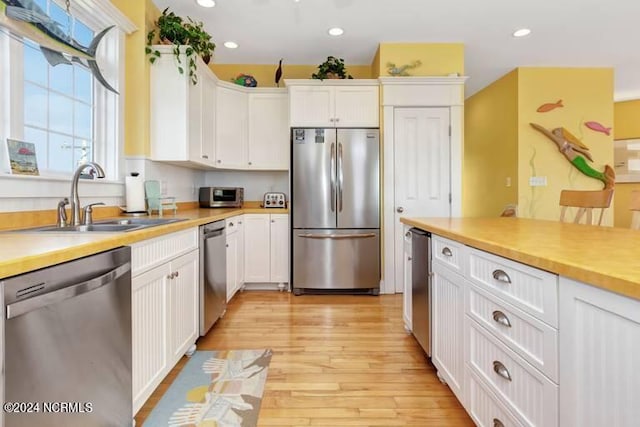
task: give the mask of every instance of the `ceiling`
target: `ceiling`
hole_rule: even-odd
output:
[[[466,86],[466,95],[470,96],[514,68],[521,66],[586,67],[613,67],[615,71],[615,100],[640,98],[640,0],[334,0],[217,0],[214,8],[202,8],[193,0],[152,0],[161,11],[167,6],[177,14],[202,21],[217,45],[214,57],[215,63],[275,64],[282,57],[284,64],[320,64],[330,55],[344,58],[346,65],[370,65],[379,42],[457,42],[465,44],[465,74],[469,76]],[[523,38],[513,38],[512,31],[523,27],[531,28],[532,34]],[[327,29],[336,26],[344,28],[345,34],[339,37],[328,36]],[[226,40],[236,41],[240,47],[232,51],[222,46]]]

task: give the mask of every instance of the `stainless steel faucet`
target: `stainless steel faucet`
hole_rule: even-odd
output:
[[[105,178],[105,173],[101,166],[93,162],[88,162],[79,166],[74,173],[71,185],[71,193],[70,197],[71,201],[70,205],[71,211],[71,216],[70,225],[74,226],[81,225],[80,202],[78,192],[78,183],[81,173],[87,168],[91,168],[96,174],[96,178]]]

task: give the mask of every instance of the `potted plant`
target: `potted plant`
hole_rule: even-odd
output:
[[[326,61],[319,65],[317,73],[312,74],[312,78],[321,80],[326,79],[350,79],[354,78],[351,75],[347,74],[343,58],[337,58],[333,56],[329,56]]]
[[[202,22],[197,22],[188,17],[186,21],[166,8],[155,23],[155,27],[148,32],[147,37],[147,45],[145,49],[146,54],[149,55],[149,61],[153,64],[160,55],[159,51],[153,48],[153,43],[157,40],[162,44],[169,44],[173,45],[173,52],[176,58],[178,65],[178,70],[181,74],[184,73],[184,66],[180,57],[181,52],[185,54],[188,68],[189,76],[193,84],[197,84],[197,62],[194,55],[200,55],[205,63],[208,63],[215,48],[215,44],[211,40],[212,37],[204,30]],[[183,49],[182,50],[182,46],[187,46]]]

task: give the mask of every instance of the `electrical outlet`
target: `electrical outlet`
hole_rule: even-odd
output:
[[[511,177],[506,177],[506,179],[505,183],[506,187],[511,187]]]
[[[167,182],[166,180],[162,180],[160,181],[161,187],[161,195],[167,195]]]
[[[545,176],[534,176],[530,177],[529,182],[530,186],[547,186],[547,177]]]

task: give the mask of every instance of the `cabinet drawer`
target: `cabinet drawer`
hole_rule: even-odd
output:
[[[558,334],[557,330],[514,307],[491,294],[471,284],[467,288],[466,307],[465,311],[472,318],[491,332],[510,348],[516,352],[528,362],[541,371],[554,382],[558,383]]]
[[[527,425],[536,426],[552,427],[558,425],[558,386],[533,367],[467,316],[467,331],[469,335],[469,365],[473,372],[479,376],[505,405],[519,420]]]
[[[469,264],[468,271],[468,278],[480,287],[487,290],[493,294],[497,295],[518,308],[556,328],[558,324],[558,306],[557,287],[558,279],[556,275],[513,261],[475,249],[469,248],[468,253]]]
[[[480,427],[520,427],[526,425],[519,422],[506,408],[499,400],[495,394],[487,388],[478,377],[478,376],[467,367],[466,372],[468,392],[467,403],[467,409],[474,422]]]
[[[198,228],[194,227],[189,229],[161,236],[140,242],[131,245],[132,273],[133,277],[159,265],[164,264],[171,259],[198,248]]]
[[[432,235],[432,245],[433,251],[432,258],[441,262],[442,264],[447,266],[460,274],[464,274],[465,257],[466,247],[462,244],[436,235]]]
[[[236,216],[225,219],[225,233],[228,235],[238,231],[242,225],[242,216]]]

